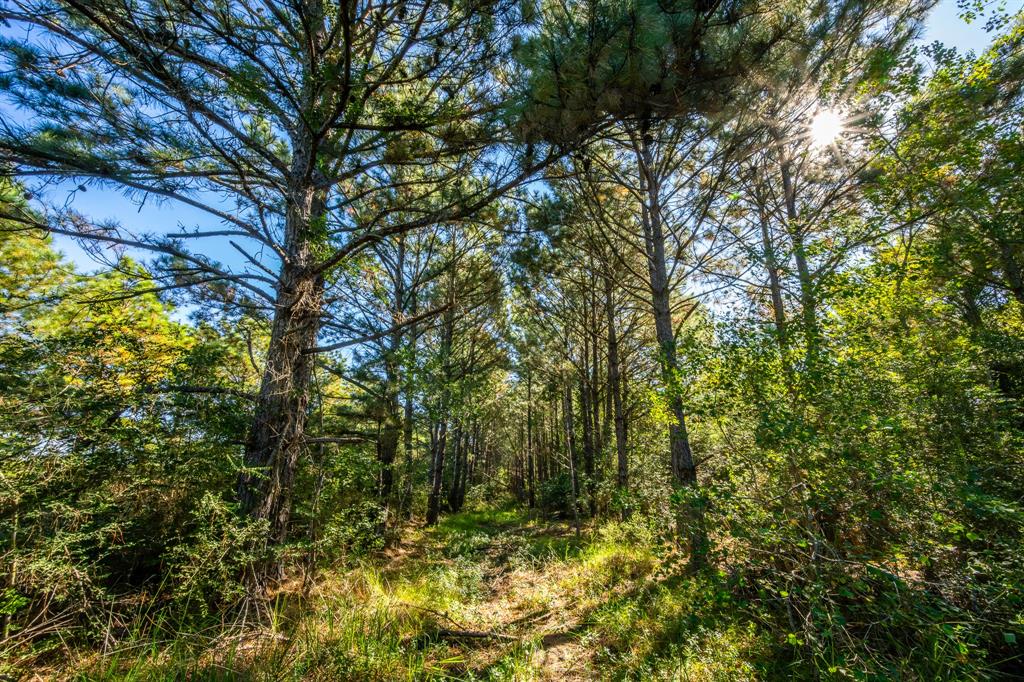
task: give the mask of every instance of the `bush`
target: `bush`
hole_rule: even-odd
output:
[[[173,600],[186,620],[206,618],[213,609],[228,606],[245,598],[247,591],[246,581],[258,567],[265,565],[269,558],[265,545],[267,534],[267,522],[237,515],[235,505],[227,503],[212,493],[207,493],[200,501],[191,518],[193,533],[168,552],[168,574],[171,580]]]
[[[571,476],[567,473],[561,473],[540,484],[537,489],[537,502],[540,508],[549,514],[559,516],[571,516],[572,511],[571,507],[572,501]]]

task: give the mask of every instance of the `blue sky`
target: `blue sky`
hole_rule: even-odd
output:
[[[948,46],[954,46],[963,51],[973,50],[978,53],[987,46],[991,36],[984,29],[984,20],[968,24],[960,18],[956,0],[942,0],[929,17],[923,42],[928,43],[939,41]],[[1019,2],[1017,10],[1021,7]]]
[[[72,203],[76,210],[96,220],[114,219],[133,232],[165,233],[183,228],[214,227],[218,222],[199,210],[177,204],[150,200],[141,208],[115,191],[94,187],[85,192],[76,192]],[[938,41],[965,51],[980,51],[986,47],[991,37],[984,29],[983,22],[968,24],[960,18],[955,0],[942,0],[928,20],[922,42],[927,43]],[[241,257],[226,244],[215,239],[193,240],[193,249],[209,249],[206,254],[233,267],[241,267]],[[98,267],[90,256],[70,238],[57,238],[58,247],[82,270],[91,270]],[[51,198],[59,198],[59,190],[54,190]]]

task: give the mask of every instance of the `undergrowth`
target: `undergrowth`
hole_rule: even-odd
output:
[[[855,583],[860,593],[840,604],[821,599],[813,605],[814,628],[798,627],[790,620],[799,601],[811,601],[808,585],[802,596],[775,593],[771,578],[718,567],[695,573],[685,571],[675,549],[641,520],[587,526],[578,541],[566,526],[532,519],[518,510],[480,508],[447,518],[434,529],[408,529],[404,544],[324,572],[304,595],[300,581],[285,583],[262,610],[182,620],[150,607],[140,609],[130,627],[110,630],[103,649],[63,651],[64,666],[31,670],[56,677],[86,680],[422,680],[533,680],[556,679],[677,680],[831,679],[868,680],[984,680],[1010,676],[985,662],[970,623],[958,622],[952,607],[912,585],[865,574]],[[4,674],[28,675],[13,657]],[[840,576],[822,574],[819,595]],[[461,637],[462,632],[485,633],[494,637]]]

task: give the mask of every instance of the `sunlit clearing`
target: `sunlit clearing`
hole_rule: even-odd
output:
[[[824,147],[833,143],[843,130],[844,124],[843,120],[838,113],[830,109],[823,109],[818,111],[812,120],[809,129],[809,136],[812,146],[817,147]]]

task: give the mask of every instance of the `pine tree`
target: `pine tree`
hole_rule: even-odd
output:
[[[202,211],[219,226],[136,235],[56,205],[42,220],[17,211],[6,217],[52,233],[154,251],[170,261],[160,287],[230,285],[235,304],[262,311],[271,326],[265,364],[236,493],[245,511],[269,522],[272,543],[286,539],[295,471],[303,445],[311,371],[323,328],[332,311],[334,274],[349,258],[383,238],[470,214],[528,176],[545,161],[510,151],[496,156],[489,150],[504,128],[503,88],[490,71],[506,51],[519,20],[518,3],[344,2],[339,4],[310,0],[287,4],[242,0],[15,0],[0,7],[0,20],[12,28],[0,44],[7,72],[0,84],[5,100],[25,113],[0,127],[0,162],[16,176],[38,177],[81,192],[94,185],[117,189],[140,201],[166,200]],[[395,167],[419,168],[415,196],[399,220],[385,198],[399,182]],[[188,245],[208,237],[237,252],[245,265],[231,269]],[[487,169],[486,180],[466,182],[481,166]]]

